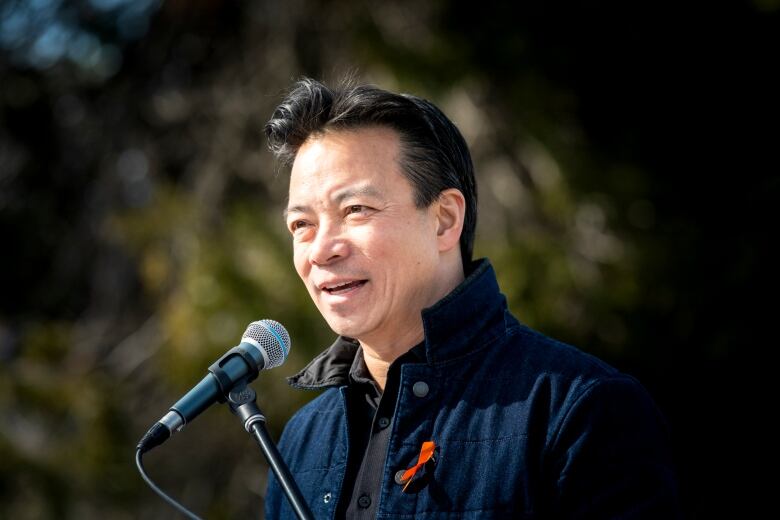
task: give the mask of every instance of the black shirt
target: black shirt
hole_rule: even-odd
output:
[[[389,368],[384,393],[372,378],[365,363],[362,347],[358,349],[349,373],[347,401],[347,418],[350,446],[344,479],[335,518],[364,519],[373,519],[376,515],[380,495],[383,472],[400,381],[400,369],[404,363],[426,361],[424,343],[420,343],[394,361]]]

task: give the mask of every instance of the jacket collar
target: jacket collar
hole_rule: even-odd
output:
[[[472,262],[469,276],[450,293],[431,307],[424,309],[422,315],[425,340],[425,356],[429,365],[434,365],[458,358],[484,346],[505,333],[503,314],[506,307],[505,298],[500,292],[492,265],[486,258]],[[342,386],[348,383],[350,370],[359,346],[357,340],[339,336],[331,346],[316,357],[299,373],[286,379],[291,386],[304,389],[319,389],[332,386]]]

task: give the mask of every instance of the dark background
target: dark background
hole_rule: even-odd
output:
[[[208,365],[238,340],[247,322],[268,316],[286,325],[293,339],[293,353],[285,366],[264,374],[255,385],[275,436],[295,409],[314,395],[288,389],[283,381],[332,340],[293,270],[289,240],[282,222],[287,172],[273,164],[261,129],[286,88],[302,74],[331,81],[347,72],[388,89],[415,93],[433,100],[459,125],[473,151],[481,192],[476,256],[490,256],[515,314],[529,325],[579,347],[640,378],[669,420],[687,517],[750,517],[767,491],[755,469],[771,455],[771,406],[765,404],[775,303],[772,214],[778,201],[776,80],[780,2],[768,0],[726,4],[666,2],[406,2],[81,0],[0,1],[0,448],[0,518],[170,518],[173,512],[142,483],[132,461],[135,442],[172,402],[203,376]],[[147,456],[147,469],[163,487],[199,514],[212,518],[260,517],[267,470],[258,449],[224,408],[211,410],[168,444]]]

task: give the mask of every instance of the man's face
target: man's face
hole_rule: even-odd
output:
[[[295,267],[319,310],[335,332],[371,344],[387,344],[404,339],[420,341],[422,337],[420,310],[434,303],[440,296],[436,281],[439,253],[437,246],[436,216],[432,208],[419,209],[415,206],[413,186],[402,174],[399,164],[400,141],[397,133],[384,127],[332,132],[312,137],[303,144],[297,153],[291,172],[287,226],[293,236]]]

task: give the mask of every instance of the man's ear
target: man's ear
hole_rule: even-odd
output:
[[[456,247],[458,247],[463,227],[465,215],[465,198],[459,189],[451,188],[441,192],[436,203],[437,207],[436,211],[438,248],[440,252],[448,251]]]

